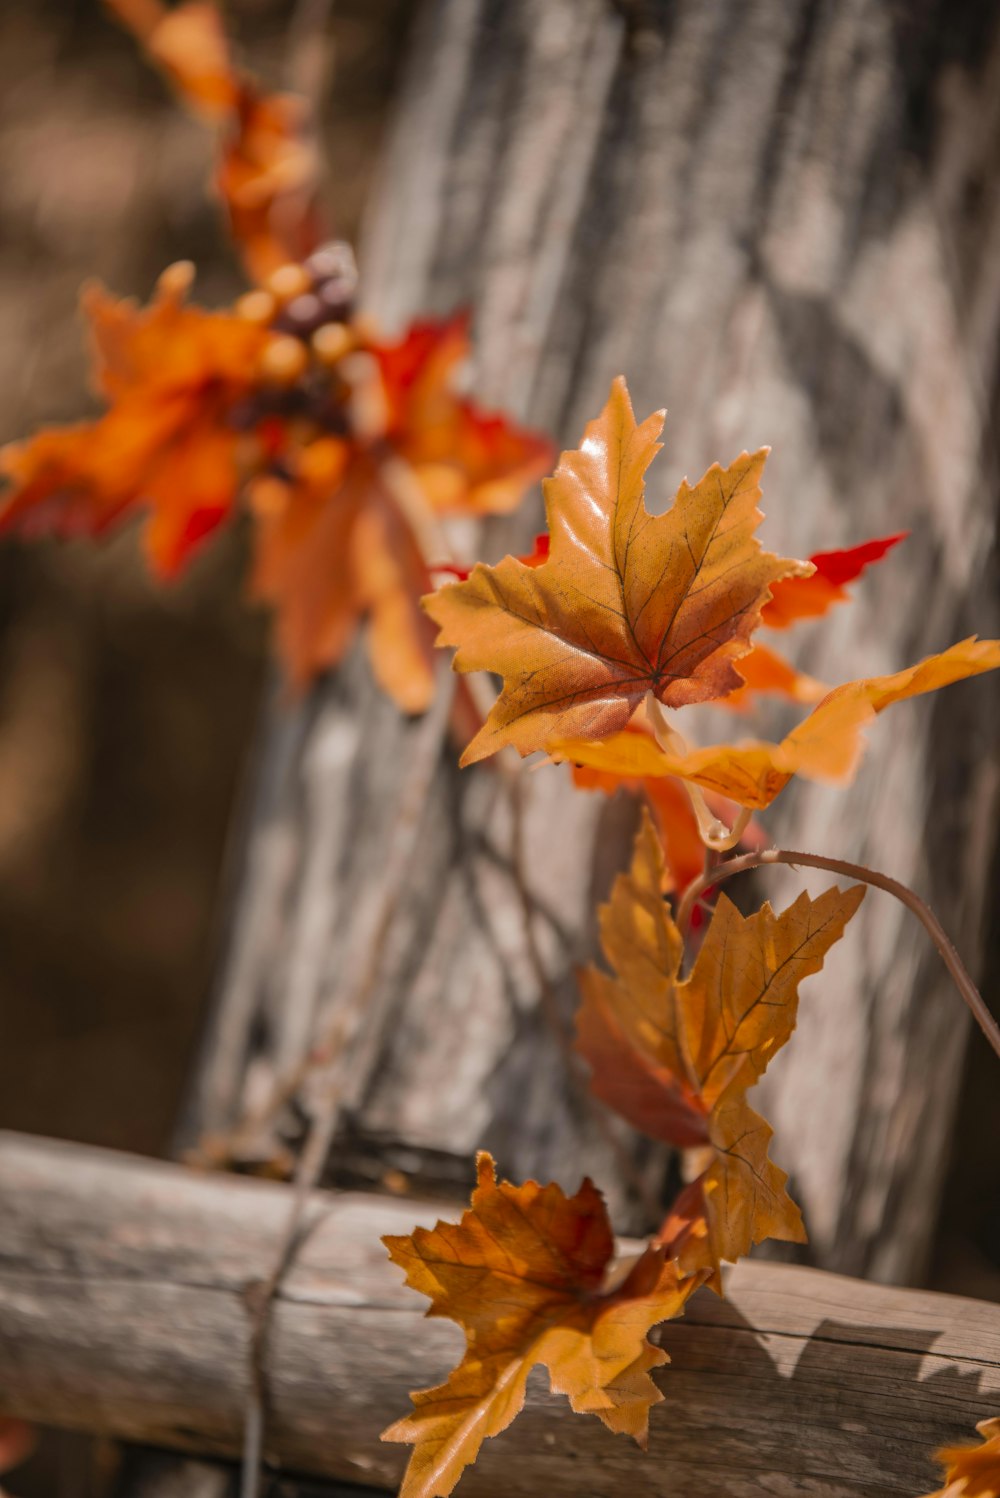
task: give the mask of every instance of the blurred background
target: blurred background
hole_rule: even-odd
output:
[[[227,832],[246,776],[268,656],[266,621],[243,603],[244,537],[231,529],[170,589],[152,585],[133,529],[104,546],[0,544],[0,1126],[153,1154],[167,1153],[203,1021],[218,943]],[[0,441],[25,435],[41,423],[79,419],[95,407],[88,390],[86,341],[76,306],[81,283],[96,276],[115,292],[146,299],[163,266],[180,257],[197,261],[199,300],[226,303],[246,288],[206,185],[214,161],[211,135],[181,110],[160,77],[96,0],[0,1]],[[341,234],[355,236],[405,41],[411,0],[339,0],[327,26],[328,45],[308,62],[337,72],[337,88],[323,91],[323,144]],[[50,1432],[32,1461],[12,1479],[18,1494],[67,1498],[97,1492],[114,1463],[89,1441]],[[242,0],[227,9],[252,67],[279,88],[298,80],[303,64],[289,39],[293,4]]]
[[[167,1153],[194,1058],[221,939],[230,835],[246,796],[269,659],[266,622],[240,599],[245,539],[233,528],[203,552],[181,583],[163,591],[147,579],[133,531],[102,546],[0,544],[0,1126],[153,1154]],[[0,440],[25,435],[42,422],[71,420],[92,410],[76,301],[81,282],[96,276],[117,293],[146,297],[163,265],[182,257],[197,262],[199,301],[228,303],[244,286],[205,186],[211,167],[211,142],[95,0],[0,1]],[[231,0],[225,11],[249,64],[272,84],[307,83],[321,100],[321,132],[336,231],[354,239],[375,175],[418,8],[415,0],[339,0],[324,10],[326,47],[301,20],[311,7],[288,0]],[[928,1283],[984,1298],[1000,1298],[1000,1176],[996,1132],[1000,1077],[988,1049],[976,1040],[965,1060]],[[949,34],[964,67],[976,53],[979,6],[939,6],[911,7],[899,33],[907,46],[932,50]],[[921,170],[921,134],[935,131],[930,85],[918,66],[906,132],[882,144],[901,159],[901,175]],[[1000,215],[996,177],[982,181],[958,216],[973,237],[959,247],[976,256],[975,227]],[[995,892],[988,897],[987,1002],[1000,1011],[1000,925]],[[844,349],[830,346],[822,365],[836,391],[857,376]],[[815,301],[797,312],[791,341],[827,338]],[[78,1491],[48,1472],[18,1492]],[[621,6],[640,16],[669,17],[671,6]],[[569,399],[552,403],[575,431],[579,414]],[[630,35],[641,65],[648,39],[641,22]],[[995,437],[995,381],[984,395]],[[879,208],[874,191],[864,198],[864,212]],[[982,504],[995,515],[992,490]]]
[[[211,973],[226,835],[252,743],[267,653],[267,622],[242,602],[243,538],[229,529],[175,586],[160,590],[146,575],[134,529],[105,545],[0,545],[0,1040],[0,1121],[5,1126],[154,1153],[167,1148]],[[0,9],[0,440],[26,435],[41,423],[74,420],[90,412],[86,342],[76,309],[80,285],[95,276],[118,294],[147,298],[161,269],[175,259],[190,258],[198,265],[197,298],[210,305],[229,302],[246,287],[206,185],[214,162],[211,134],[184,113],[161,79],[97,0],[2,1]],[[336,70],[336,88],[322,87],[324,153],[339,233],[355,237],[404,47],[411,0],[340,0],[331,10],[327,47],[317,59],[315,30],[308,31],[312,65]],[[253,68],[279,88],[298,78],[292,3],[240,0],[226,11]]]

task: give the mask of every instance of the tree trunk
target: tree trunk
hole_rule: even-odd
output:
[[[985,439],[996,396],[1000,292],[1000,14],[983,0],[893,7],[884,0],[686,0],[613,5],[607,0],[432,0],[424,8],[363,258],[368,308],[393,329],[417,312],[475,308],[477,392],[574,444],[618,371],[627,373],[638,415],[668,405],[667,449],[653,471],[652,502],[662,504],[681,477],[767,441],[774,449],[765,480],[766,536],[793,555],[908,527],[907,547],[807,639],[804,667],[831,681],[894,669],[967,633],[995,631],[993,460]],[[513,1176],[598,1177],[623,1227],[642,1225],[604,1130],[569,1082],[528,948],[511,851],[511,806],[502,779],[485,768],[461,773],[441,722],[402,722],[356,657],[297,709],[277,700],[266,712],[231,933],[214,1014],[185,1129],[185,1141],[232,1128],[331,1026],[339,1041],[325,1079],[339,1096],[339,1177],[401,1165],[435,1184],[466,1179],[469,1153],[487,1146]],[[913,1281],[926,1262],[967,1032],[934,954],[902,910],[875,894],[804,1004],[798,1037],[765,1084],[776,1149],[806,1212],[812,1263],[891,1281]],[[975,969],[998,802],[995,685],[955,687],[937,704],[900,707],[895,730],[878,727],[867,764],[851,792],[791,789],[767,824],[781,842],[874,863],[926,893]],[[635,808],[572,790],[562,770],[526,776],[523,854],[537,940],[564,1021],[575,1006],[574,966],[595,948],[595,905],[626,857]],[[488,557],[528,539],[540,517],[533,505],[483,538]],[[407,838],[397,822],[408,795],[423,812]],[[787,899],[796,880],[768,875],[767,895]]]

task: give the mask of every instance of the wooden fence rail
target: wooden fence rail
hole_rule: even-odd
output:
[[[463,1480],[462,1493],[619,1498],[623,1495],[823,1495],[840,1498],[925,1492],[935,1485],[930,1453],[940,1443],[969,1436],[976,1421],[1000,1411],[1000,1306],[945,1295],[898,1290],[795,1267],[746,1262],[730,1274],[726,1303],[700,1292],[683,1320],[662,1329],[673,1364],[662,1375],[665,1403],[654,1410],[648,1455],[547,1393],[543,1376],[533,1374],[528,1409]],[[233,1456],[240,1450],[253,1290],[270,1273],[289,1207],[287,1186],[215,1175],[64,1143],[0,1133],[0,1411],[43,1422],[208,1455]],[[422,1318],[422,1304],[386,1260],[378,1236],[456,1213],[454,1207],[366,1195],[326,1193],[311,1203],[305,1233],[275,1305],[269,1351],[268,1459],[283,1469],[376,1486],[396,1485],[406,1457],[402,1448],[380,1445],[378,1431],[407,1408],[408,1389],[441,1380],[462,1342],[456,1327]]]

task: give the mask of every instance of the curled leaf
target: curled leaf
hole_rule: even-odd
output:
[[[804,893],[780,916],[767,904],[747,919],[721,894],[689,978],[680,978],[683,940],[660,894],[664,861],[648,815],[638,835],[632,868],[616,880],[610,900],[600,913],[602,947],[614,977],[592,966],[581,974],[582,1001],[577,1022],[577,1048],[591,1067],[593,1093],[646,1135],[698,1153],[699,1175],[683,1194],[662,1232],[669,1251],[687,1271],[707,1267],[717,1274],[721,1261],[737,1259],[766,1236],[804,1242],[800,1212],[785,1192],[785,1176],[767,1156],[771,1127],[747,1105],[746,1095],[796,1026],[799,983],[822,967],[823,959],[861,903],[865,889],[829,890],[815,901]]]
[[[878,714],[897,702],[1000,667],[1000,641],[981,641],[972,637],[895,674],[847,683],[830,691],[810,714],[778,744],[754,741],[736,745],[715,745],[676,755],[662,750],[654,743],[619,734],[602,741],[558,740],[547,745],[552,757],[617,775],[652,778],[676,775],[749,808],[765,809],[796,774],[813,780],[843,783],[852,779],[864,749],[864,730]]]
[[[825,684],[810,676],[797,670],[775,651],[756,642],[751,649],[739,662],[739,670],[744,684],[721,700],[721,706],[739,712],[746,711],[759,695],[778,695],[800,703],[809,704],[819,702],[829,689]]]
[[[457,1225],[439,1222],[434,1229],[384,1239],[391,1258],[406,1271],[407,1284],[431,1298],[428,1316],[446,1316],[461,1325],[468,1341],[465,1354],[444,1385],[412,1394],[415,1410],[383,1433],[383,1439],[414,1445],[400,1498],[446,1498],[466,1467],[474,1462],[484,1439],[505,1430],[523,1406],[528,1374],[537,1363],[547,1367],[553,1391],[566,1394],[575,1411],[596,1414],[612,1431],[628,1433],[644,1446],[647,1436],[649,1407],[664,1398],[648,1374],[670,1359],[646,1339],[652,1327],[679,1314],[704,1275],[681,1278],[660,1247],[648,1247],[616,1288],[605,1288],[614,1253],[614,1241],[603,1198],[588,1179],[571,1198],[556,1185],[497,1183],[493,1159],[481,1153],[470,1208]]]
[[[649,689],[668,707],[709,700],[739,688],[742,680],[735,664],[745,652],[775,580],[810,570],[808,565],[764,553],[755,537],[760,477],[767,451],[743,455],[726,469],[714,465],[694,488],[683,482],[668,513],[653,517],[644,505],[644,472],[657,452],[662,412],[637,425],[624,380],[618,378],[602,415],[588,425],[580,450],[564,453],[553,477],[544,484],[551,547],[547,561],[532,568],[508,556],[495,567],[476,565],[467,581],[442,587],[426,601],[427,611],[440,627],[438,644],[457,646],[457,671],[490,670],[503,676],[505,686],[484,727],[462,755],[462,764],[474,763],[509,743],[526,755],[556,737],[601,736],[622,730]]]

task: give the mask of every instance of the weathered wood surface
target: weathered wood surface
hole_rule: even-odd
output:
[[[468,303],[476,309],[478,390],[572,442],[603,401],[611,376],[625,370],[640,414],[665,403],[671,414],[651,498],[662,503],[681,476],[765,441],[774,447],[765,486],[769,538],[794,553],[910,527],[908,549],[811,639],[802,664],[829,680],[895,668],[970,631],[995,632],[995,464],[985,436],[996,402],[1000,291],[1000,11],[985,0],[893,6],[886,0],[646,0],[426,0],[363,261],[369,307],[393,327],[413,313]],[[482,1144],[512,1173],[572,1178],[582,1159],[610,1194],[618,1222],[629,1222],[627,1196],[605,1141],[567,1088],[557,1048],[542,1017],[510,864],[510,807],[495,776],[458,770],[445,743],[373,995],[339,1062],[345,1160],[405,1147],[408,1160],[444,1177]],[[358,658],[294,712],[282,701],[267,712],[230,941],[182,1142],[232,1126],[307,1049],[317,1026],[346,1006],[374,924],[419,724],[405,723],[374,692]],[[891,1281],[919,1278],[930,1238],[967,1034],[945,976],[904,913],[875,895],[804,1004],[799,1036],[765,1083],[778,1154],[807,1213],[814,1262]],[[790,790],[770,823],[783,842],[873,862],[928,894],[975,970],[998,813],[997,686],[987,680],[899,710],[894,727],[878,727],[870,761],[853,792]],[[528,779],[525,858],[544,958],[567,1017],[576,1001],[572,969],[595,945],[594,906],[626,851],[632,809],[574,792],[553,769]],[[488,550],[531,535],[535,511],[491,532]],[[793,885],[769,876],[768,892],[780,900]]]
[[[1000,1404],[1000,1307],[936,1294],[889,1289],[795,1266],[744,1263],[729,1278],[726,1304],[704,1291],[661,1336],[673,1362],[661,1377],[666,1402],[654,1412],[649,1455],[547,1393],[543,1376],[533,1375],[527,1410],[463,1480],[463,1493],[613,1498],[637,1488],[651,1495],[811,1495],[836,1498],[920,1493],[933,1487],[932,1448],[965,1435]],[[126,1156],[9,1134],[0,1138],[0,1410],[33,1419],[228,1458],[239,1452],[248,1363],[249,1303],[255,1285],[268,1275],[287,1214],[288,1187],[204,1174]],[[269,1365],[267,1455],[286,1469],[374,1486],[396,1485],[406,1452],[378,1442],[379,1430],[408,1407],[408,1389],[440,1380],[462,1343],[456,1327],[422,1318],[423,1299],[405,1289],[378,1242],[380,1233],[404,1231],[439,1214],[434,1204],[356,1194],[317,1194],[309,1207],[308,1228],[275,1307]]]

